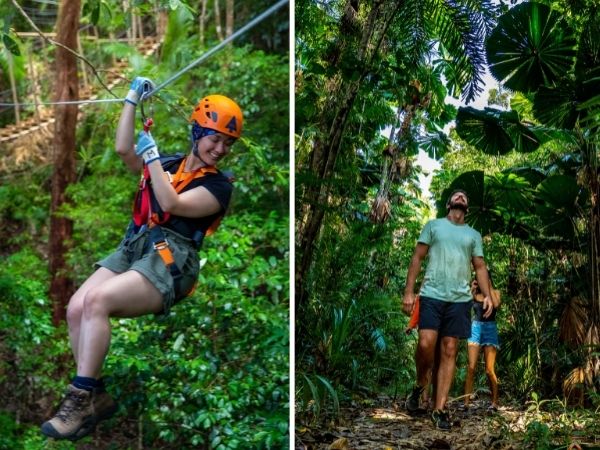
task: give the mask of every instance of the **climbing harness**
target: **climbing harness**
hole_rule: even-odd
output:
[[[147,166],[144,166],[139,188],[134,201],[133,222],[138,233],[148,229],[150,240],[154,249],[160,257],[172,276],[177,293],[182,273],[177,265],[168,241],[161,226],[170,219],[171,214],[163,212],[155,199],[150,183],[150,174]],[[165,170],[171,184],[175,191],[179,194],[196,179],[201,178],[209,174],[217,174],[218,170],[214,167],[202,167],[192,172],[184,172],[187,156],[174,155],[161,158],[161,164],[167,169],[171,167],[180,160],[179,165],[175,174]],[[198,229],[190,236],[185,236],[192,240],[194,249],[199,250],[205,236],[213,234],[220,224],[223,214],[215,218],[205,231]],[[232,178],[228,177],[229,182],[232,182]]]
[[[139,227],[149,224],[151,222],[157,225],[164,224],[170,217],[170,213],[164,213],[160,208],[154,199],[150,184],[150,173],[148,167],[144,166],[143,173],[141,178],[138,192],[134,201],[134,212],[133,217],[135,225]],[[193,172],[183,172],[187,157],[183,157],[175,175],[165,170],[165,173],[170,179],[170,183],[178,194],[194,180],[202,177],[209,173],[219,173],[215,167],[202,167]],[[180,159],[180,155],[175,155],[161,158],[161,164],[165,164]]]

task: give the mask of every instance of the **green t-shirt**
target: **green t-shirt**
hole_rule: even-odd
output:
[[[428,221],[420,235],[418,241],[429,246],[426,273],[420,291],[420,295],[448,302],[466,302],[472,299],[470,288],[472,257],[483,257],[482,239],[480,233],[467,225],[458,225],[445,218]]]

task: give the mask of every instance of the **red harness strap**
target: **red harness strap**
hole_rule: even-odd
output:
[[[137,194],[134,201],[133,220],[137,227],[147,224],[164,224],[169,218],[171,214],[152,211],[152,196],[150,180],[150,174],[147,166],[144,167]],[[171,178],[171,184],[178,194],[193,180],[204,176],[208,173],[217,173],[216,167],[202,167],[192,172],[184,172],[184,169],[187,157],[184,157],[180,164],[176,173]],[[213,223],[206,234],[212,234],[216,228]]]

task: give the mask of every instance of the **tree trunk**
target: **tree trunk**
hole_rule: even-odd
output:
[[[226,0],[226,37],[230,37],[233,33],[234,25],[234,11],[235,9],[234,0]]]
[[[40,109],[39,105],[40,95],[40,89],[37,71],[33,62],[32,53],[31,51],[28,51],[28,74],[30,78],[31,82],[31,93],[33,102],[35,105],[34,116],[38,123],[40,120]]]
[[[307,299],[305,281],[312,262],[315,242],[320,231],[330,192],[330,183],[337,157],[339,153],[346,124],[363,79],[369,70],[372,58],[377,54],[383,38],[401,3],[381,0],[374,3],[363,28],[356,58],[360,66],[360,76],[354,81],[339,81],[330,96],[332,100],[330,105],[323,109],[322,118],[319,127],[319,135],[324,138],[315,140],[308,165],[311,176],[319,179],[320,183],[304,187],[301,199],[302,210],[297,232],[297,244],[296,254],[300,263],[297,268],[295,280],[296,290],[296,305],[298,312]],[[336,79],[341,79],[338,75],[334,75]],[[331,83],[337,83],[332,78]],[[330,111],[335,112],[329,116]]]
[[[199,19],[199,34],[200,46],[204,46],[205,37],[206,15],[207,0],[202,0],[201,5],[201,13]]]
[[[590,180],[589,187],[591,194],[590,240],[590,263],[592,312],[590,318],[593,325],[600,328],[600,231],[600,181],[597,168],[595,162],[595,155],[597,150],[595,145],[590,144],[590,156],[589,179]]]
[[[14,61],[12,54],[7,50],[8,68],[9,76],[11,87],[12,96],[14,105],[15,123],[18,125],[20,122],[20,114],[16,83],[14,75],[14,71],[13,67]]]
[[[164,7],[159,7],[157,11],[156,29],[157,39],[160,41],[165,34],[167,29],[168,23],[168,12]]]
[[[224,39],[221,22],[220,5],[218,0],[214,0],[215,20],[217,36],[220,41],[224,40]]]
[[[71,220],[62,216],[61,209],[69,200],[66,193],[67,186],[74,182],[76,177],[75,162],[76,130],[78,105],[56,105],[55,112],[54,152],[51,197],[51,211],[49,245],[49,266],[51,281],[49,294],[53,304],[53,323],[56,325],[66,317],[66,306],[74,290],[74,282],[70,275],[66,262],[66,257],[71,241],[73,224]],[[73,55],[60,47],[56,47],[56,64],[55,101],[69,101],[78,100],[77,60]],[[80,0],[63,0],[60,4],[60,8],[57,25],[57,41],[74,50],[77,48],[77,37],[80,14]]]

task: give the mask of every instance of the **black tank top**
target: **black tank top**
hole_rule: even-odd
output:
[[[498,309],[494,308],[491,314],[488,318],[484,318],[483,315],[484,315],[483,302],[473,301],[473,307],[475,314],[474,320],[482,322],[491,322],[495,321],[497,310]]]

